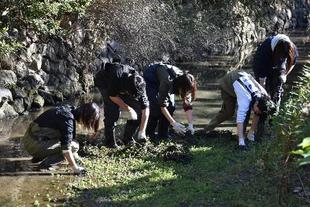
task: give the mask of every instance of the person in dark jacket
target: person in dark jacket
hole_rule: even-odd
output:
[[[135,69],[129,66],[118,63],[106,63],[104,67],[95,75],[95,84],[99,89],[102,95],[104,104],[104,121],[106,146],[111,148],[118,147],[118,144],[115,135],[115,127],[120,115],[120,109],[127,113],[128,118],[125,129],[123,141],[125,145],[135,141],[142,142],[146,142],[146,135],[145,130],[149,115],[149,103],[145,89],[145,82]],[[139,128],[136,140],[133,137],[138,129]]]
[[[286,81],[287,75],[291,72],[295,65],[297,60],[298,54],[297,48],[294,44],[289,38],[289,37],[283,34],[279,34],[272,36],[268,37],[258,48],[254,56],[253,66],[255,78],[267,91],[270,96],[275,103],[277,107],[277,111],[279,110],[281,99],[283,92],[283,85]]]
[[[260,117],[263,113],[267,113],[271,110],[273,105],[271,100],[265,89],[249,74],[243,71],[236,70],[228,73],[222,78],[220,82],[221,94],[223,101],[222,107],[219,113],[210,121],[205,129],[206,131],[210,131],[226,120],[232,117],[235,111],[236,103],[237,105],[237,114],[236,118],[237,128],[237,132],[239,143],[238,147],[241,149],[246,149],[245,138],[246,128],[252,109],[254,113],[251,127],[247,135],[247,138],[252,141],[255,141],[255,135]]]
[[[99,115],[100,117],[99,106],[93,102],[84,104],[77,108],[68,105],[55,107],[48,110],[43,113],[32,122],[28,128],[22,140],[24,147],[29,154],[33,156],[32,161],[35,163],[40,162],[40,167],[44,168],[48,168],[58,164],[66,159],[74,172],[78,174],[84,171],[83,167],[78,166],[75,159],[78,158],[77,152],[79,148],[79,143],[75,141],[76,131],[76,122],[87,128],[92,130],[96,133],[99,126]]]
[[[146,69],[145,69],[143,74],[146,84],[146,90],[150,103],[150,116],[147,128],[147,135],[152,139],[162,138],[164,139],[169,137],[168,130],[169,125],[171,125],[176,133],[183,134],[188,130],[193,134],[194,134],[192,111],[192,105],[191,103],[195,98],[197,87],[196,81],[192,75],[183,71],[176,67],[171,65],[160,63],[156,63],[151,65]],[[183,107],[187,117],[188,125],[187,129],[183,124],[176,121],[173,117],[175,106],[174,95],[180,95],[183,102]],[[158,134],[155,133],[156,128],[158,128]]]

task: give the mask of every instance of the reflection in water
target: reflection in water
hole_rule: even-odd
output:
[[[31,170],[30,157],[22,148],[20,140],[23,135],[27,129],[30,122],[34,119],[46,109],[42,109],[41,111],[29,113],[29,115],[21,116],[16,118],[0,120],[0,172],[3,173],[8,172],[27,171]]]
[[[12,119],[0,120],[0,172],[28,171],[31,170],[30,156],[21,148],[20,139],[23,136],[29,125],[33,120],[50,107],[46,107],[36,112],[31,112],[27,115],[22,116]],[[219,111],[221,105],[221,101],[219,98],[219,92],[216,90],[198,90],[197,95],[198,99],[193,104],[194,106],[193,115],[195,119],[195,127],[202,126],[207,123],[212,116]],[[100,126],[99,129],[103,129],[103,106],[101,96],[99,93],[94,93],[66,103],[77,106],[84,102],[94,101],[100,106],[101,110]],[[177,109],[174,116],[176,120],[187,124],[186,118],[179,99],[177,99]],[[122,115],[118,121],[117,134],[121,138],[124,130],[122,127],[126,120]],[[82,134],[84,135],[92,133],[92,132],[86,130],[77,125],[77,134]],[[102,130],[100,130],[101,134],[97,137],[102,140],[103,136]],[[204,99],[206,97],[212,97],[212,100]],[[212,107],[209,105],[212,101]]]

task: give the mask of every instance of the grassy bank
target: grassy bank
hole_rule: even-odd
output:
[[[50,199],[49,206],[61,201],[64,206],[196,206],[288,206],[292,207],[309,206],[309,190],[310,186],[309,173],[307,166],[300,168],[297,163],[299,157],[291,154],[304,137],[309,136],[310,124],[309,116],[302,115],[302,109],[310,99],[310,85],[309,66],[304,69],[306,75],[299,84],[294,87],[287,97],[280,113],[273,120],[273,126],[267,130],[265,136],[260,143],[249,143],[249,151],[240,151],[235,148],[237,142],[235,136],[226,131],[219,131],[207,134],[197,134],[195,138],[198,142],[194,145],[176,145],[175,143],[167,142],[156,145],[151,144],[118,150],[112,150],[104,148],[88,147],[84,148],[84,152],[87,156],[82,161],[88,172],[87,176],[74,178],[67,186],[62,193],[65,199]],[[168,149],[173,150],[175,156],[171,156]],[[60,180],[66,178],[59,176]]]
[[[94,157],[84,159],[84,164],[89,172],[87,176],[75,179],[68,187],[66,194],[69,198],[66,203],[70,206],[278,206],[279,196],[279,187],[281,179],[281,171],[278,156],[271,152],[277,141],[273,139],[266,140],[261,143],[250,144],[250,151],[243,152],[235,149],[236,140],[229,137],[210,137],[199,139],[199,144],[190,147],[191,159],[186,162],[166,161],[162,156],[154,156],[154,152],[144,152],[148,147],[142,147],[120,152],[112,152],[106,149],[93,150]],[[303,206],[303,201],[290,194],[290,206]]]

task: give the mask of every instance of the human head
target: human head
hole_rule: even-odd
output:
[[[100,113],[99,107],[96,103],[92,102],[88,102],[90,103],[83,104],[79,107],[77,109],[79,115],[78,116],[78,120],[82,125],[88,129],[91,129],[95,131],[96,133],[99,127],[99,123]]]
[[[276,109],[275,105],[272,100],[271,100],[269,96],[262,95],[264,96],[257,98],[254,104],[253,109],[254,113],[258,115],[265,115],[272,114],[274,113]]]
[[[136,72],[132,74],[127,78],[126,83],[125,81],[127,91],[131,96],[136,97],[140,97],[144,94],[145,90],[145,86],[146,86],[145,82],[142,76],[141,76]]]
[[[197,83],[193,75],[190,74],[186,72],[184,74],[175,78],[173,82],[173,86],[175,94],[180,95],[182,99],[185,99],[189,92],[191,95],[192,100],[195,100],[196,96],[197,87]]]
[[[278,75],[283,77],[285,78],[287,77],[284,77],[293,65],[294,64],[295,54],[294,44],[288,41],[280,40],[277,44],[274,50],[272,58],[275,66],[274,71],[279,74]]]

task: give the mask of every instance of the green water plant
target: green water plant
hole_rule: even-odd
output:
[[[301,149],[292,151],[293,154],[301,155],[303,158],[299,160],[299,166],[308,165],[310,164],[310,137],[305,137],[307,138],[304,138],[302,142],[298,145],[299,147],[300,145]]]

